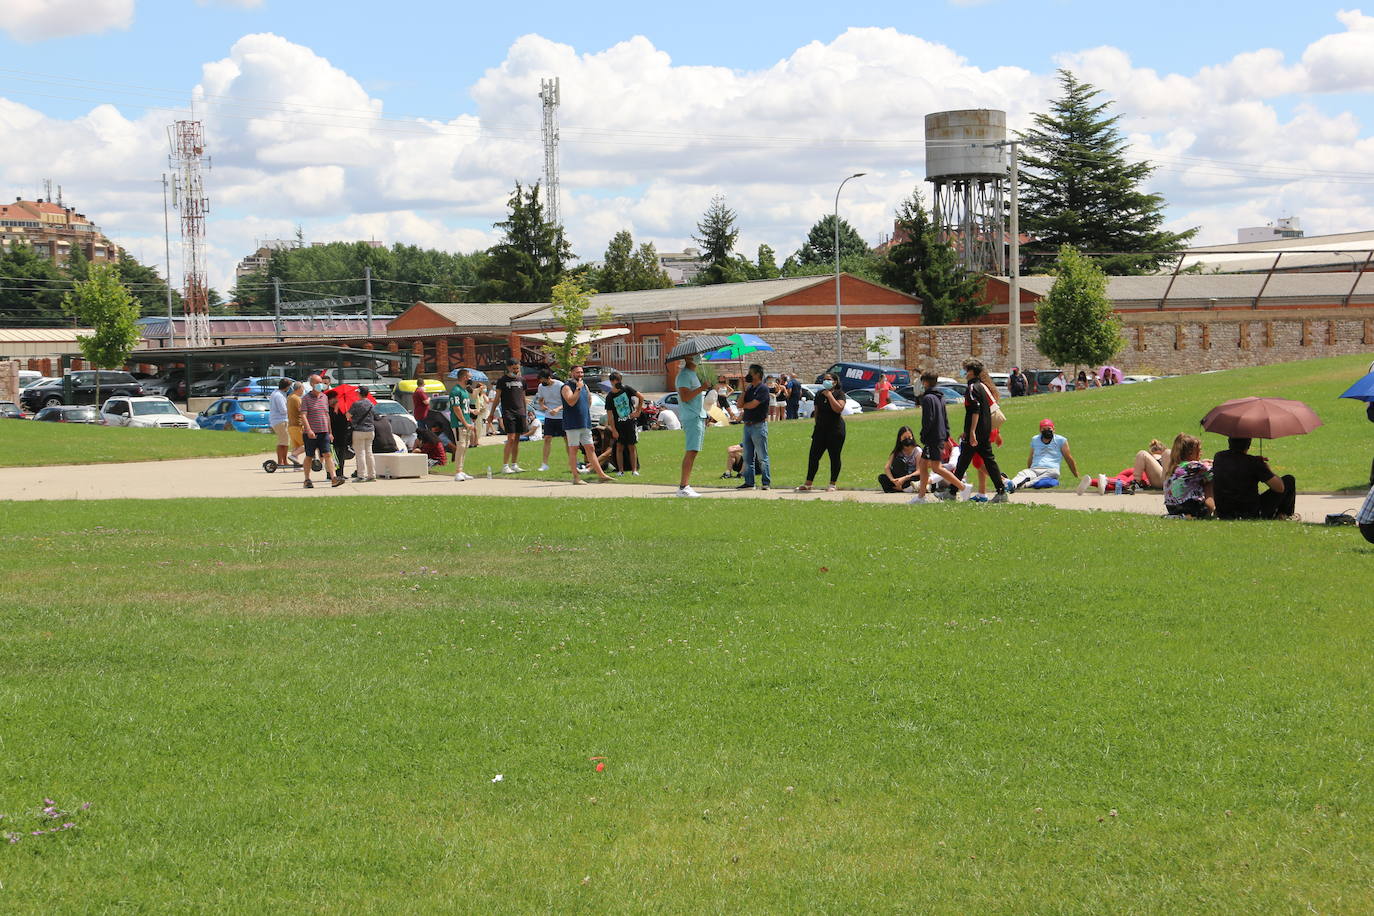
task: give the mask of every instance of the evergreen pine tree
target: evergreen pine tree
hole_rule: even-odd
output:
[[[899,207],[896,213],[896,232],[902,239],[891,246],[879,266],[879,277],[884,284],[917,297],[922,301],[922,323],[928,325],[942,325],[974,319],[988,311],[983,302],[983,284],[979,276],[962,268],[955,250],[940,238],[925,209],[921,193],[918,187]]]
[[[1100,90],[1077,80],[1069,70],[1059,71],[1063,95],[1052,103],[1050,113],[1035,114],[1033,128],[1021,134],[1021,230],[1035,238],[1037,248],[1057,249],[1065,243],[1085,252],[1112,252],[1097,259],[1105,272],[1113,274],[1147,273],[1156,270],[1167,254],[1184,246],[1198,230],[1175,233],[1162,230],[1164,197],[1139,190],[1155,168],[1147,162],[1128,162],[1125,156],[1127,145],[1116,126],[1120,116],[1105,114],[1112,102],[1093,102]]]
[[[672,286],[672,280],[662,266],[655,245],[647,242],[639,245],[630,265],[630,281],[628,289],[636,290],[668,288]]]
[[[698,235],[693,237],[701,247],[701,256],[706,266],[696,275],[695,282],[701,285],[719,284],[748,278],[739,276],[738,265],[733,263],[733,249],[740,233],[735,224],[736,214],[726,206],[723,196],[716,195],[712,200],[710,206],[697,226]]]
[[[1038,349],[1057,366],[1100,365],[1110,360],[1122,348],[1121,322],[1114,312],[1106,295],[1106,277],[1100,268],[1071,245],[1061,246],[1056,270],[1057,278],[1046,298],[1037,305]]]
[[[504,231],[503,241],[488,251],[488,259],[478,270],[478,282],[472,292],[472,302],[547,302],[573,256],[560,227],[546,220],[537,182],[526,191],[518,182],[508,203],[509,213],[506,219],[493,225]]]
[[[776,261],[776,254],[773,248],[766,244],[760,244],[757,254],[757,274],[759,279],[774,279],[782,276]]]
[[[60,282],[63,278],[58,268],[45,257],[38,255],[32,247],[17,240],[0,258],[0,294],[0,318],[16,319],[29,323],[59,319],[63,316],[62,301],[66,284]]]
[[[796,254],[797,261],[803,266],[818,265],[829,265],[833,271],[835,260],[835,215],[831,213],[821,218],[812,226],[802,247]],[[841,217],[839,224],[839,241],[842,267],[847,259],[860,257],[869,253],[870,247],[854,227]]]

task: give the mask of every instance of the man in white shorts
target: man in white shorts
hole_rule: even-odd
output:
[[[562,386],[561,395],[563,403],[563,433],[566,439],[573,484],[579,485],[583,483],[578,470],[578,453],[581,449],[586,455],[586,463],[603,482],[614,480],[602,470],[594,446],[590,418],[590,393],[583,380],[583,367],[577,366],[570,371],[569,381]]]

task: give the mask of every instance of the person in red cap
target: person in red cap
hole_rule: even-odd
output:
[[[1026,468],[1016,474],[1012,481],[1013,488],[1025,487],[1045,478],[1059,478],[1061,473],[1061,463],[1067,461],[1072,474],[1077,478],[1078,472],[1067,438],[1056,433],[1052,419],[1046,418],[1040,422],[1038,434],[1031,438]]]

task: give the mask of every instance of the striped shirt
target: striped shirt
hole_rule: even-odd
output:
[[[330,424],[328,408],[328,401],[325,394],[311,391],[303,397],[301,403],[301,413],[304,426],[307,434],[316,437],[330,434]]]

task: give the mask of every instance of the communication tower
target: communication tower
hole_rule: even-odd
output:
[[[955,248],[965,269],[1002,276],[1006,273],[1007,234],[1005,224],[1008,169],[1005,145],[1006,135],[1006,112],[987,109],[946,111],[925,115],[926,180],[933,184],[933,220],[940,236]]]
[[[182,120],[174,123],[169,130],[169,139],[172,151],[168,161],[176,172],[173,189],[173,204],[180,213],[182,242],[183,289],[183,309],[186,319],[187,346],[206,346],[211,342],[208,315],[208,288],[205,263],[205,219],[209,208],[201,177],[202,164],[209,169],[209,160],[204,155],[204,135],[202,121]]]
[[[559,211],[560,195],[558,169],[558,152],[559,136],[557,110],[560,103],[560,81],[558,77],[541,80],[540,96],[543,107],[543,123],[542,132],[545,156],[545,182],[546,220],[556,226],[561,227],[561,220]]]

